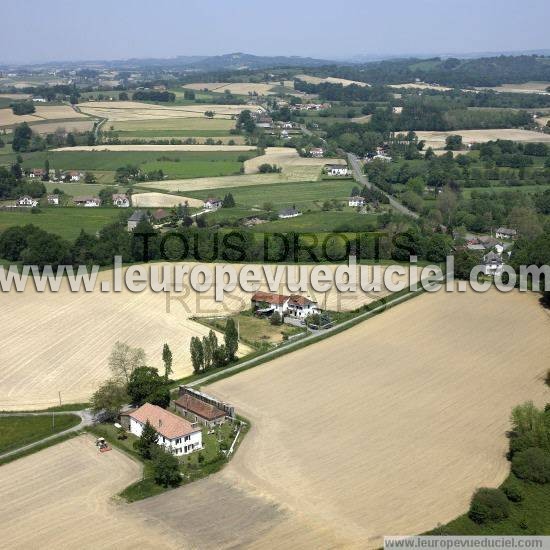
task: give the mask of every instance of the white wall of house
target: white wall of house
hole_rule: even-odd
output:
[[[186,455],[203,448],[202,443],[202,432],[200,430],[191,434],[172,439],[166,438],[160,434],[158,437],[158,444],[163,446],[173,454],[176,455]],[[143,430],[144,425],[140,422],[131,417],[130,418],[130,432],[135,436],[140,437]]]

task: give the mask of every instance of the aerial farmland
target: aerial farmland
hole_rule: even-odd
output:
[[[550,105],[550,59],[545,26],[550,10],[542,0],[519,6],[507,0],[496,10],[488,4],[413,6],[401,0],[386,6],[348,0],[338,7],[284,2],[261,9],[220,2],[147,4],[141,1],[123,11],[101,0],[93,7],[51,0],[46,11],[33,0],[26,5],[6,4],[0,54],[0,295],[4,323],[0,339],[0,549],[256,549],[394,549],[397,545],[448,550],[450,546],[534,548],[550,534]]]

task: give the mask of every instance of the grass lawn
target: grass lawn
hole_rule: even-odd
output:
[[[446,524],[435,529],[428,534],[445,535],[550,535],[550,484],[538,484],[517,479],[512,473],[507,482],[513,481],[518,487],[524,499],[518,503],[511,503],[511,509],[510,516],[506,519],[497,523],[492,522],[480,525],[474,522],[465,514]]]
[[[378,214],[360,214],[354,211],[345,211],[310,212],[294,218],[281,219],[256,226],[254,230],[258,232],[329,232],[335,231],[342,232],[364,232],[371,231],[377,227]]]
[[[287,337],[304,332],[305,330],[300,328],[284,324],[275,326],[270,323],[269,319],[256,317],[249,312],[243,312],[238,315],[232,317],[239,327],[240,339],[244,342],[256,348],[263,348],[281,343]],[[222,332],[224,331],[226,323],[226,319],[201,319],[202,322]]]
[[[106,225],[115,221],[123,214],[120,209],[112,208],[44,207],[40,213],[34,214],[30,211],[25,209],[15,209],[11,211],[0,211],[0,232],[12,226],[21,226],[32,224],[44,230],[58,235],[69,240],[74,240],[79,234],[82,229],[87,232],[93,234]]]
[[[255,208],[262,208],[265,203],[271,203],[276,211],[277,210],[294,205],[299,209],[320,208],[324,201],[334,199],[346,201],[350,195],[353,188],[358,186],[355,182],[350,180],[332,180],[328,181],[280,183],[268,185],[260,185],[220,189],[220,195],[231,193],[235,200],[237,207],[246,209]],[[185,192],[187,196],[204,200],[213,194],[211,190]]]
[[[55,414],[55,416],[51,415],[41,416],[0,416],[0,453],[8,452],[70,428],[80,423],[80,417],[73,414]]]

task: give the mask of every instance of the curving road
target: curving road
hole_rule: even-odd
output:
[[[389,200],[390,205],[395,209],[404,214],[415,219],[419,219],[419,215],[405,206],[390,195],[368,180],[367,176],[363,172],[361,164],[358,158],[353,153],[348,153],[348,160],[353,172],[355,180],[362,185],[366,186],[370,189],[374,189],[385,195]]]
[[[78,416],[82,419],[79,424],[61,432],[52,435],[0,455],[0,460],[22,452],[69,433],[81,431],[85,427],[93,424],[93,415],[87,408],[86,410],[76,411],[65,411],[57,413],[59,414],[73,414]],[[52,416],[53,412],[14,412],[12,413],[1,413],[0,416]]]

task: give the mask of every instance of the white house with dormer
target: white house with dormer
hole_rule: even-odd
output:
[[[365,206],[367,202],[365,198],[360,196],[350,196],[348,200],[348,206],[353,207],[361,207]]]
[[[17,206],[20,207],[32,208],[37,206],[38,205],[38,201],[29,196],[21,196],[17,201]]]
[[[129,418],[125,423],[133,435],[140,437],[147,422],[154,428],[158,435],[157,444],[164,447],[168,451],[177,456],[187,455],[203,448],[202,435],[202,431],[200,425],[192,423],[185,419],[158,406],[147,403],[135,410],[124,413],[120,416]]]
[[[129,197],[125,194],[113,194],[112,197],[112,204],[117,207],[122,208],[127,208],[130,206],[130,202]]]
[[[298,295],[285,295],[267,292],[258,291],[251,297],[251,303],[254,310],[260,313],[269,314],[276,312],[282,316],[286,315],[290,315],[297,318],[304,318],[310,315],[321,311],[316,301],[306,297]]]

